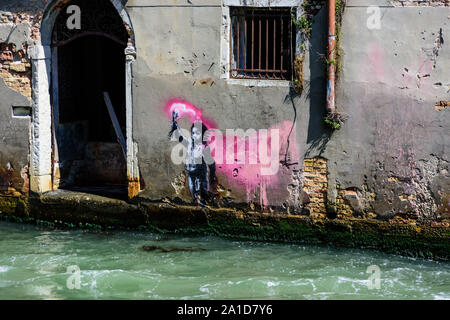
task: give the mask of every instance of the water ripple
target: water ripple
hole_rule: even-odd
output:
[[[323,246],[236,241],[212,237],[190,237],[175,235],[163,235],[140,232],[107,232],[46,230],[45,228],[0,222],[1,249],[0,258],[0,299],[450,299],[450,263],[408,258],[371,251]],[[377,265],[381,270],[380,289],[372,291],[368,286],[370,274],[366,272],[370,265]],[[69,289],[67,285],[70,275],[66,271],[68,266],[77,266],[80,270],[80,289]],[[165,248],[202,248],[202,251],[183,251],[165,252],[157,251],[147,252],[141,249],[144,245]]]

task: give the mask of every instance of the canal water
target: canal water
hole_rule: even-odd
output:
[[[38,226],[0,222],[0,299],[450,299],[450,263],[410,258],[359,249],[334,248],[323,246],[240,241],[211,237],[170,236],[145,232],[97,232],[82,230],[55,230]]]

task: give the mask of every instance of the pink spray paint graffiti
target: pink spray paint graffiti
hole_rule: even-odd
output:
[[[429,98],[433,97],[435,93],[431,81],[431,76],[436,63],[436,58],[440,48],[440,39],[433,49],[427,49],[423,48],[417,55],[417,60],[409,65],[404,65],[400,71],[388,67],[390,58],[386,56],[386,50],[380,43],[374,43],[369,46],[365,58],[364,68],[361,74],[362,80],[366,82],[371,82],[390,83],[393,79],[398,83],[397,87],[402,90],[411,89],[420,89],[421,95],[425,95]]]
[[[176,98],[168,101],[164,110],[168,117],[172,119],[174,110],[177,114],[179,119],[183,118],[187,116],[191,123],[202,122],[208,129],[212,129],[216,128],[215,122],[203,116],[202,110],[182,99]]]
[[[280,188],[281,183],[278,172],[281,163],[280,159],[289,160],[289,165],[298,164],[299,154],[295,137],[294,123],[288,121],[272,126],[268,129],[254,130],[227,129],[225,136],[217,128],[215,122],[204,117],[201,110],[188,102],[178,99],[171,99],[165,107],[165,114],[172,119],[172,130],[169,136],[175,131],[180,136],[176,120],[187,116],[192,124],[200,123],[208,130],[202,133],[201,139],[207,140],[202,142],[202,152],[207,151],[214,164],[214,171],[226,178],[233,188],[244,188],[247,196],[247,201],[252,201],[254,194],[259,192],[259,203],[262,208],[269,206],[268,190]],[[193,139],[191,144],[186,144],[186,148],[194,148],[195,144]],[[191,192],[195,198],[195,189],[190,186]],[[181,137],[187,142],[192,139]],[[191,182],[195,185],[195,181]]]
[[[371,81],[386,82],[390,75],[386,75],[385,68],[386,60],[384,48],[378,43],[374,43],[368,48],[364,66],[365,71],[361,74],[366,81]]]
[[[268,130],[261,130],[252,132],[245,136],[235,136],[231,134],[224,136],[221,144],[223,150],[223,154],[212,153],[218,164],[217,171],[222,174],[228,177],[228,181],[233,184],[235,188],[245,188],[247,197],[247,201],[251,201],[254,193],[259,192],[259,203],[262,208],[269,206],[268,190],[280,188],[281,181],[279,174],[280,159],[288,158],[291,164],[298,164],[299,153],[295,139],[295,134],[290,137],[289,134],[293,124],[289,121],[285,121],[278,125],[271,126]],[[291,139],[288,151],[288,140]],[[217,148],[212,148],[217,152]]]

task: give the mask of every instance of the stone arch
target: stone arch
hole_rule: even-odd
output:
[[[44,10],[41,26],[41,40],[29,49],[29,53],[32,63],[33,70],[32,83],[32,94],[33,116],[30,158],[30,187],[32,192],[40,193],[53,190],[53,180],[52,147],[54,142],[52,130],[53,124],[52,120],[53,114],[52,97],[55,93],[55,86],[51,86],[54,75],[57,73],[57,63],[55,63],[55,51],[52,45],[53,31],[56,20],[61,11],[71,0],[53,0],[48,3]],[[126,106],[126,154],[128,185],[128,197],[136,196],[139,191],[139,173],[137,159],[137,145],[133,139],[132,119],[133,115],[132,78],[132,67],[136,57],[134,30],[126,8],[121,0],[107,0],[111,3],[121,18],[128,35],[128,42],[124,53],[125,57],[125,72],[126,78],[125,82]]]
[[[48,3],[44,10],[43,17],[41,25],[41,44],[44,46],[50,46],[52,43],[52,38],[53,28],[57,17],[61,11],[62,7],[73,0],[53,0]],[[135,42],[134,29],[132,25],[131,20],[126,9],[121,0],[109,0],[116,10],[122,19],[123,23],[125,27],[129,33],[129,37],[132,47],[135,47]]]

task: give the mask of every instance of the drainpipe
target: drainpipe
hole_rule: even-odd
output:
[[[328,3],[328,57],[328,61],[330,62],[335,60],[335,0],[329,0]],[[335,113],[335,63],[328,63],[328,70],[327,93],[327,105],[326,107],[327,113]]]

